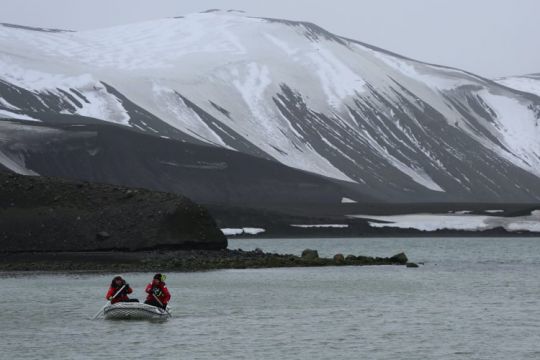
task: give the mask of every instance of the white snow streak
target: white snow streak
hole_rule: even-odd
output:
[[[372,147],[380,154],[393,166],[409,177],[414,181],[419,184],[431,190],[440,192],[444,192],[445,190],[441,188],[438,184],[434,182],[424,170],[418,167],[413,168],[408,166],[390,154],[388,150],[380,145],[376,140],[372,138],[370,134],[366,131],[364,131],[364,136],[369,142]]]
[[[12,112],[5,110],[0,109],[0,118],[11,119],[27,120],[34,121],[41,121],[23,114],[20,114]]]
[[[291,56],[295,55],[298,51],[298,49],[296,49],[290,46],[287,42],[276,37],[268,33],[266,33],[263,35],[281,50],[288,56]]]
[[[264,127],[272,129],[272,124],[270,123],[266,109],[266,100],[264,96],[265,91],[272,82],[269,69],[267,66],[253,62],[244,67],[248,70],[243,79],[241,79],[241,72],[244,68],[240,69],[235,68],[232,75],[236,78],[233,82],[234,87],[240,92],[242,99],[243,99],[253,115]]]
[[[37,173],[31,170],[26,168],[25,159],[21,156],[16,160],[13,159],[5,154],[0,150],[0,163],[6,167],[10,170],[16,173],[24,175],[38,175]]]
[[[183,99],[172,89],[153,83],[153,92],[155,100],[164,106],[159,111],[166,116],[162,117],[168,124],[174,127],[188,130],[188,134],[198,138],[203,141],[213,144],[217,144],[223,147],[230,149],[219,135],[210,128],[200,117],[194,110],[187,106]]]
[[[354,72],[330,51],[322,46],[317,46],[314,51],[307,56],[315,66],[316,72],[321,84],[322,88],[328,99],[328,103],[334,107],[339,108],[344,105],[344,100],[353,95],[364,92],[365,81]]]

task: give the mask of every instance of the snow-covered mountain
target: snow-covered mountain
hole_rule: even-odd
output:
[[[406,201],[534,201],[540,200],[540,97],[463,71],[415,61],[357,41],[337,36],[311,23],[251,17],[232,11],[213,11],[191,15],[97,30],[77,32],[31,28],[5,24],[0,27],[0,117],[4,118],[4,137],[0,132],[0,161],[3,166],[20,173],[57,174],[60,151],[69,152],[75,144],[65,144],[66,131],[84,139],[84,127],[98,120],[167,141],[208,146],[244,154],[301,171],[320,175],[327,181],[338,184],[346,197],[357,200],[364,195],[383,200]],[[100,151],[103,142],[93,142],[86,152],[92,156]],[[40,151],[47,154],[39,165],[28,159]],[[83,178],[92,172],[85,169],[70,174]],[[58,138],[65,139],[62,148],[54,148]],[[167,160],[172,167],[178,165],[173,155]],[[36,137],[42,139],[40,149],[35,149]]]
[[[501,78],[494,80],[500,84],[501,84],[510,88],[540,96],[540,74],[530,74],[526,75]]]

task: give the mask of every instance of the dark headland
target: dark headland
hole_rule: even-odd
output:
[[[1,248],[3,252],[84,251],[127,251],[165,249],[194,249],[217,250],[227,248],[227,240],[217,227],[215,222],[205,209],[186,198],[175,194],[85,182],[74,182],[53,178],[28,176],[0,173],[0,234]]]
[[[0,271],[41,271],[46,270],[117,271],[191,271],[230,268],[249,268],[348,265],[405,265],[408,260],[403,253],[389,258],[378,258],[351,255],[345,256],[338,254],[332,259],[319,257],[316,251],[305,251],[302,256],[227,249],[227,240],[205,208],[180,195],[111,185],[72,181],[47,177],[25,176],[0,172]]]

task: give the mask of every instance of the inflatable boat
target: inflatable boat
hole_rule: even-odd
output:
[[[160,308],[142,303],[132,302],[121,302],[106,306],[103,310],[103,315],[105,319],[114,320],[164,320],[170,317],[170,313]]]

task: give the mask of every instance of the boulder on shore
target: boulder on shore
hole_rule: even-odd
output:
[[[338,263],[339,264],[343,263],[345,262],[345,258],[343,254],[337,253],[339,254],[335,254],[333,258],[334,262]]]
[[[407,265],[408,260],[407,255],[406,257],[405,253],[401,252],[401,253],[395,255],[390,258],[390,260],[394,261],[396,263],[405,265],[406,263]]]
[[[301,255],[302,260],[303,259],[308,260],[312,260],[317,259],[319,258],[318,251],[316,250],[308,249],[304,249]]]

